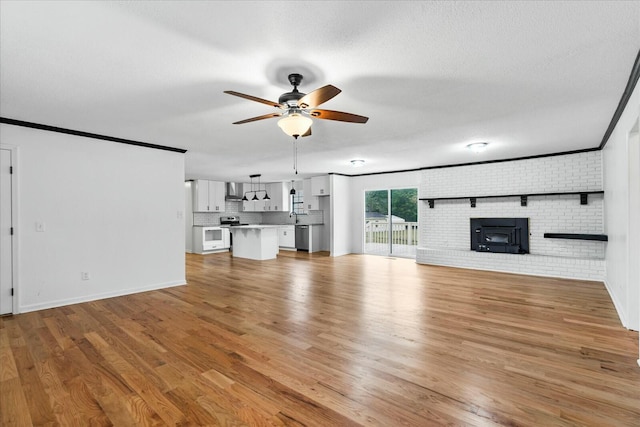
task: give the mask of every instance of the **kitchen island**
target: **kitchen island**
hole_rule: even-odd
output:
[[[230,227],[233,237],[232,253],[233,257],[245,258],[256,260],[264,260],[275,259],[279,251],[278,232],[278,226],[274,225],[243,225]]]

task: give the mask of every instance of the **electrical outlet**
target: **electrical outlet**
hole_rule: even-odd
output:
[[[182,219],[184,215],[183,212],[184,211],[179,211],[181,210],[177,211],[177,219]]]
[[[90,276],[89,272],[81,272],[81,279],[84,280],[90,280]]]

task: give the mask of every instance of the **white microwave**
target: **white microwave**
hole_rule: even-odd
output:
[[[196,226],[194,229],[194,248],[196,253],[201,253],[205,252],[230,248],[230,232],[229,228],[217,227],[206,227]]]

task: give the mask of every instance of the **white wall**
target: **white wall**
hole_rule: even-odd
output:
[[[521,206],[519,197],[477,199],[476,207],[472,208],[468,199],[458,200],[436,200],[432,209],[423,201],[420,219],[421,242],[416,261],[422,263],[538,275],[595,280],[604,280],[605,268],[604,258],[606,243],[599,241],[588,241],[544,238],[544,233],[568,233],[601,234],[604,227],[602,195],[590,195],[588,205],[581,205],[579,195],[529,196],[527,207]],[[444,168],[428,169],[421,171],[420,198],[426,198],[528,194],[602,190],[602,159],[599,150],[583,153]],[[530,239],[530,255],[479,253],[470,250],[470,220],[474,217],[529,217]]]
[[[413,171],[409,172],[404,172],[369,175],[350,177],[349,182],[352,196],[350,200],[351,219],[350,240],[353,253],[364,253],[364,218],[365,214],[364,195],[366,191],[392,189],[418,188],[420,175],[419,171]],[[418,209],[418,217],[420,217],[420,211],[421,207],[419,202]]]
[[[19,217],[16,222],[19,252],[18,279],[16,290],[18,312],[23,312],[177,285],[185,284],[185,221],[184,154],[2,124],[0,128],[0,143],[18,146],[18,163],[15,173],[18,183]],[[36,232],[36,223],[44,224],[44,232]],[[91,280],[81,280],[81,272],[88,272]]]
[[[331,256],[339,256],[352,253],[351,242],[349,238],[351,228],[353,227],[351,205],[350,201],[353,197],[349,184],[349,177],[338,175],[330,175],[330,222],[329,226],[330,234],[330,252]],[[325,221],[325,231],[327,226]],[[321,199],[326,196],[322,196]]]
[[[194,223],[193,200],[193,181],[185,181],[185,219],[184,223],[185,229],[185,251],[188,253],[193,253],[193,227]]]
[[[640,119],[637,120],[628,142],[629,156],[628,155],[629,175],[629,232],[628,247],[629,253],[628,296],[630,304],[629,315],[629,327],[635,330],[640,330],[640,222],[640,135],[639,131],[640,123]],[[633,301],[638,301],[638,304],[633,304]]]
[[[320,209],[323,213],[323,226],[321,230],[321,236],[320,251],[331,251],[331,246],[332,238],[331,234],[332,228],[332,216],[331,205],[332,207],[331,199],[331,195],[326,197],[319,197],[319,205]]]
[[[640,329],[638,314],[640,303],[638,294],[640,285],[637,280],[630,280],[632,265],[640,263],[637,252],[630,249],[638,246],[638,241],[630,239],[630,221],[638,221],[640,211],[629,211],[635,205],[633,198],[639,196],[630,192],[629,178],[633,172],[630,167],[629,156],[635,149],[628,144],[637,144],[638,139],[633,134],[633,130],[637,131],[637,122],[640,115],[640,85],[636,85],[635,89],[623,113],[603,150],[605,202],[605,231],[609,237],[606,258],[606,277],[605,282],[624,325],[628,328],[636,330]]]

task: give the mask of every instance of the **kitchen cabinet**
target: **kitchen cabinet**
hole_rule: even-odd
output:
[[[233,242],[232,253],[233,257],[246,258],[256,260],[262,260],[275,259],[279,251],[278,240],[278,227],[274,225],[248,225],[246,226],[235,226],[231,227],[233,235]]]
[[[223,182],[203,180],[195,180],[193,183],[193,200],[194,212],[225,212],[225,183]]]
[[[290,202],[288,183],[278,183],[261,184],[262,190],[258,190],[258,186],[254,184],[254,190],[249,190],[247,195],[248,201],[243,201],[242,210],[248,212],[283,211],[288,213]],[[265,193],[265,189],[270,198],[269,200],[264,200]],[[252,200],[255,191],[259,199],[260,200]],[[250,184],[245,184],[245,188],[250,188]]]
[[[319,197],[312,194],[312,179],[310,178],[303,181],[303,193],[304,211],[319,210],[320,208],[320,204]]]
[[[294,249],[296,245],[295,242],[295,225],[285,225],[279,227],[278,231],[279,241],[279,247],[284,248]]]
[[[251,200],[253,194],[246,195],[250,200],[242,202],[242,210],[246,212],[262,212],[266,210],[266,202],[269,200],[264,200],[260,198],[259,200]],[[258,197],[263,197],[263,194],[259,194]]]
[[[328,175],[323,176],[311,177],[311,194],[314,196],[326,196],[330,194],[330,180]]]
[[[289,184],[281,182],[277,183],[271,183],[266,186],[270,199],[266,201],[266,211],[281,211],[288,212],[290,203]]]
[[[229,228],[202,226],[193,226],[193,243],[194,253],[203,254],[220,251],[229,250],[230,248],[230,233]]]

